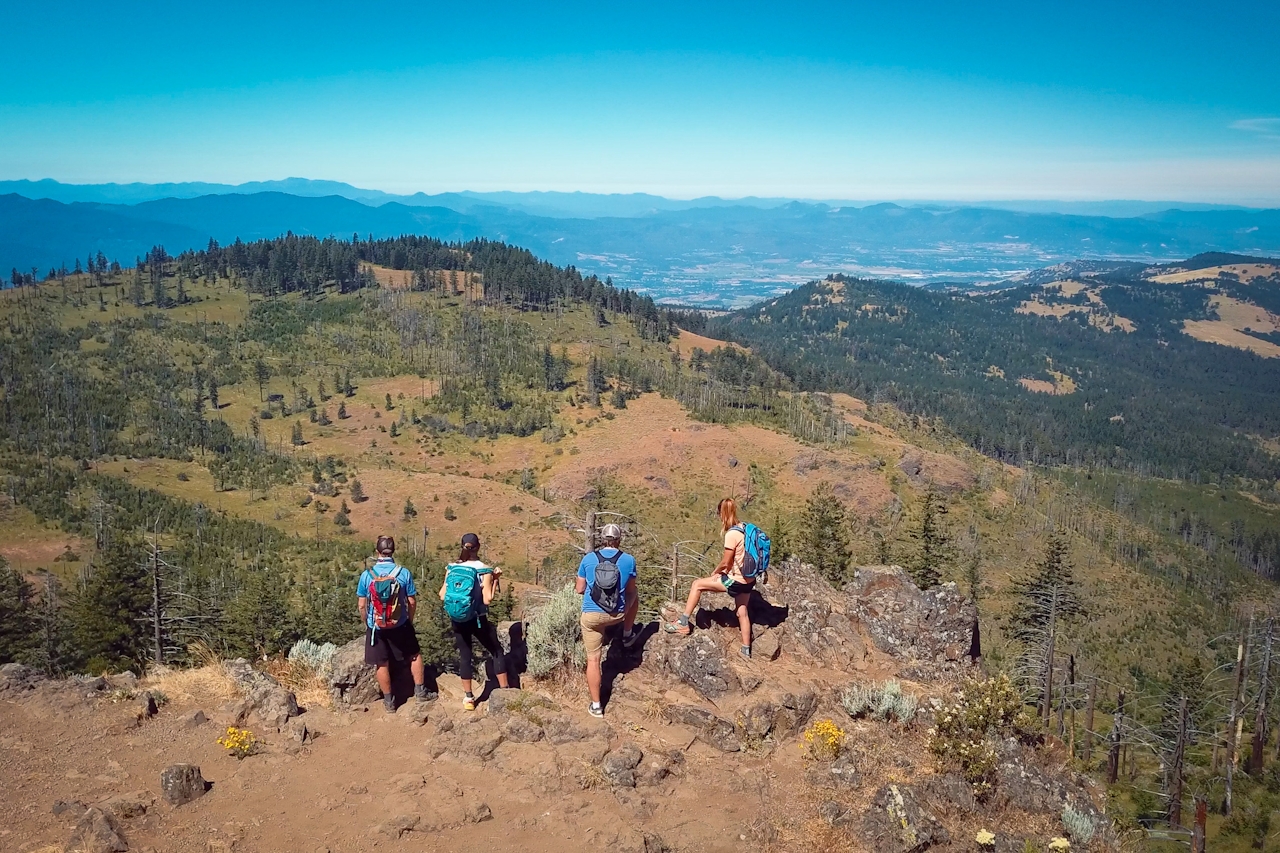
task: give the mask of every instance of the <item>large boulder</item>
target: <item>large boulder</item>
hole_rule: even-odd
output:
[[[877,648],[884,652],[920,663],[926,667],[955,668],[969,655],[977,618],[976,608],[954,583],[947,583],[922,591],[915,584],[905,570],[898,566],[869,566],[856,569],[854,580],[843,589],[851,606],[850,612],[861,624]]]
[[[798,693],[788,693],[741,708],[735,719],[735,728],[740,741],[747,745],[757,745],[771,735],[775,738],[784,738],[801,730],[817,709],[818,697],[812,690]]]
[[[250,712],[256,714],[265,725],[277,728],[283,727],[290,718],[298,716],[301,712],[294,693],[285,688],[274,678],[268,674],[255,670],[249,662],[241,657],[223,664],[227,674],[243,692]]]
[[[910,787],[891,784],[883,787],[878,791],[863,818],[862,828],[870,848],[885,853],[920,853],[935,845],[946,845],[949,841],[949,835],[935,816],[921,806],[915,793]]]
[[[9,663],[0,666],[0,692],[11,690],[15,691],[33,689],[36,685],[45,680],[45,676],[37,670],[19,663]]]
[[[771,599],[776,599],[787,608],[785,631],[789,642],[820,661],[839,665],[843,668],[861,663],[865,652],[865,643],[849,613],[845,597],[834,589],[813,566],[790,558],[778,570],[772,573],[768,591]]]
[[[714,700],[742,688],[739,679],[729,664],[722,645],[714,631],[696,631],[692,637],[664,636],[655,643],[651,656],[656,664],[689,685],[700,695],[707,699]]]

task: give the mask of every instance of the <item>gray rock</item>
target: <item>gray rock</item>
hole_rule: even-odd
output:
[[[137,696],[135,700],[137,702],[138,716],[142,719],[148,719],[156,715],[159,711],[159,707],[153,694],[149,691],[144,691]]]
[[[595,734],[586,727],[567,715],[559,714],[554,714],[547,717],[544,721],[543,729],[546,739],[554,745],[561,745],[579,742],[590,738]]]
[[[633,744],[625,744],[607,753],[601,763],[601,768],[606,780],[614,787],[621,787],[632,788],[636,786],[635,768],[639,765],[643,758],[643,752]]]
[[[189,728],[196,728],[203,725],[208,722],[208,718],[202,710],[198,709],[185,715],[181,721],[183,726]]]
[[[921,672],[947,671],[964,662],[970,650],[977,613],[975,607],[953,582],[922,591],[914,584],[905,570],[897,566],[872,566],[858,568],[852,582],[845,587],[844,592],[850,614],[858,619],[877,648],[884,652],[918,662]]]
[[[779,629],[767,629],[752,641],[752,659],[759,661],[774,661],[779,657],[781,650],[781,638]]]
[[[296,717],[287,721],[282,730],[287,737],[299,744],[307,744],[314,740],[314,734],[308,726],[302,717]]]
[[[400,715],[404,718],[407,723],[419,726],[425,725],[428,721],[430,717],[430,703],[414,701],[409,703],[400,711]]]
[[[671,763],[664,758],[660,757],[648,757],[635,769],[635,781],[638,786],[649,786],[658,785],[671,774]]]
[[[54,815],[69,819],[78,820],[84,814],[87,808],[84,803],[77,801],[58,800],[53,804],[52,811]]]
[[[149,791],[136,791],[129,793],[112,797],[97,805],[100,809],[117,819],[128,820],[143,816],[155,802],[155,798]]]
[[[843,755],[829,763],[817,763],[806,772],[806,780],[815,787],[841,789],[850,789],[855,788],[862,782],[853,758],[848,755]]]
[[[520,705],[527,701],[531,695],[522,690],[514,688],[496,688],[490,692],[487,702],[487,709],[490,714],[498,713],[506,710],[508,705],[513,704]]]
[[[253,708],[253,713],[268,727],[282,728],[291,718],[298,716],[301,712],[294,693],[277,684],[263,683],[251,689],[247,697]]]
[[[523,715],[513,714],[501,723],[501,730],[506,740],[515,743],[533,743],[543,739],[544,735],[543,729]]]
[[[46,680],[45,675],[37,670],[19,663],[9,663],[0,666],[0,691],[9,690],[28,690],[33,688],[39,683]]]
[[[165,769],[160,775],[160,787],[165,800],[175,806],[179,806],[203,796],[206,790],[206,783],[198,766],[187,764],[175,764]]]
[[[71,677],[70,681],[72,681],[84,690],[94,692],[100,692],[108,689],[109,685],[106,679],[100,676],[87,676],[77,675]]]
[[[777,737],[786,737],[797,733],[804,729],[817,709],[819,701],[817,694],[810,689],[802,692],[785,694],[777,701],[773,725],[773,734]]]
[[[470,823],[479,823],[494,819],[491,809],[486,803],[482,802],[468,806],[465,813],[465,820]]]
[[[871,848],[886,853],[920,853],[934,845],[946,845],[950,840],[948,834],[936,817],[921,807],[914,790],[909,787],[890,784],[883,787],[876,793],[871,805],[863,816],[862,827]]]
[[[375,678],[375,669],[364,662],[364,637],[359,637],[340,647],[323,668],[320,674],[329,686],[336,704],[345,706],[360,705],[375,701],[381,694]]]
[[[139,680],[137,675],[131,671],[123,672],[107,676],[107,680],[110,686],[115,689],[128,690],[136,690]]]
[[[845,806],[835,801],[828,800],[822,803],[819,808],[819,815],[824,822],[831,826],[841,826],[851,822],[850,812]]]
[[[215,713],[215,718],[220,725],[229,726],[242,726],[253,711],[253,704],[247,699],[240,699],[223,704]]]
[[[699,738],[709,745],[724,752],[739,752],[741,748],[734,725],[701,708],[687,705],[671,705],[666,710],[667,717],[671,722],[688,726],[696,730]]]
[[[407,833],[415,830],[420,823],[420,818],[415,815],[399,815],[376,825],[374,828],[375,832],[394,839],[398,839]]]
[[[128,845],[120,835],[115,821],[110,815],[95,807],[90,807],[80,817],[72,833],[67,846],[68,853],[121,853],[128,850]]]
[[[947,773],[929,777],[923,780],[919,786],[921,797],[927,802],[937,807],[966,814],[975,814],[979,808],[971,785],[957,773]]]
[[[714,700],[740,688],[739,679],[730,667],[720,644],[710,632],[698,632],[693,637],[683,641],[674,654],[667,656],[668,666],[673,673],[705,698]]]

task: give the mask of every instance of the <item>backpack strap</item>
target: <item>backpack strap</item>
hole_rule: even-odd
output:
[[[608,562],[616,567],[623,553],[620,549],[615,549],[615,554],[611,557],[604,557],[598,549],[592,552],[597,559],[597,566],[601,563]]]

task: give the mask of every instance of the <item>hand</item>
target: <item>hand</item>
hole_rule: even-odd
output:
[[[496,578],[500,577],[503,573],[501,568],[495,567],[492,570],[492,575]]]

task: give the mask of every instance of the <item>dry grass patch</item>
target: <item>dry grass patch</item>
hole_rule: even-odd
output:
[[[1215,320],[1184,321],[1183,332],[1198,340],[1248,350],[1266,357],[1280,357],[1280,345],[1246,334],[1245,329],[1265,333],[1280,332],[1280,318],[1254,304],[1221,295],[1214,295],[1209,302],[1220,318]]]
[[[332,707],[332,695],[327,685],[314,668],[302,661],[296,660],[291,661],[283,657],[275,657],[264,662],[262,670],[276,679],[284,687],[294,693],[299,705],[308,708],[320,706]]]
[[[692,353],[693,349],[698,348],[709,353],[717,348],[727,348],[746,353],[751,350],[738,344],[710,338],[685,330],[680,330],[678,336],[671,341],[671,347],[683,358],[688,358]]]
[[[1280,266],[1269,264],[1232,264],[1187,271],[1180,271],[1154,276],[1149,280],[1160,283],[1185,283],[1215,280],[1224,272],[1236,275],[1242,282],[1249,283],[1256,278],[1265,278],[1280,273]]]

